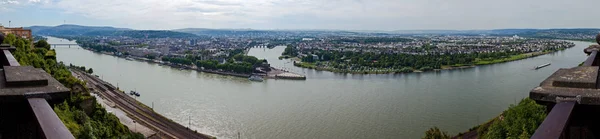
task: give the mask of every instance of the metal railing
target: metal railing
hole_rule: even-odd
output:
[[[569,102],[562,102],[557,104],[553,107],[551,111],[541,125],[540,125],[531,138],[534,139],[553,139],[564,138],[563,134],[568,124],[571,114],[572,111],[575,106],[576,102],[571,101]]]
[[[42,95],[32,95],[30,96],[25,96],[29,105],[32,111],[35,115],[39,127],[43,133],[44,138],[49,139],[74,139],[74,137],[71,133],[62,122],[47,101]],[[4,66],[20,66],[19,62],[15,58],[10,51],[5,49],[3,52],[3,60]]]
[[[585,75],[596,76],[589,79],[595,79],[595,86],[593,87],[584,88],[557,86],[553,86],[543,85],[559,80],[557,77],[566,77],[556,75],[568,75],[562,71],[558,71],[542,83],[540,87],[534,88],[530,94],[530,98],[535,99],[538,103],[546,105],[549,112],[547,116],[534,133],[531,138],[534,139],[554,139],[577,138],[589,138],[594,136],[594,131],[597,130],[596,125],[598,121],[596,117],[599,104],[598,101],[598,97],[594,94],[599,94],[600,85],[598,81],[598,72],[597,68],[600,63],[599,57],[597,56],[600,45],[593,45],[583,51],[589,55],[580,67],[575,67],[581,69],[596,69],[587,72],[594,72],[597,74],[585,74]],[[582,81],[575,79],[573,84],[582,83]],[[582,75],[576,70],[575,74],[568,74],[571,75]],[[590,80],[587,80],[587,83],[594,83]],[[539,94],[542,94],[546,92],[545,96]],[[576,78],[579,76],[570,76]],[[555,102],[551,100],[555,98]]]

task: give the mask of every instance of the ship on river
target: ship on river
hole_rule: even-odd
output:
[[[548,66],[552,64],[551,63],[547,63],[542,65],[536,66],[535,65],[534,69],[537,70]]]

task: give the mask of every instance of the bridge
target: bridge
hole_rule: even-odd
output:
[[[3,65],[0,68],[0,138],[35,138],[58,139],[73,139],[74,137],[62,122],[53,110],[50,104],[56,104],[64,101],[69,95],[70,89],[64,86],[50,75],[43,70],[29,66],[21,66],[12,54],[16,47],[5,44],[0,44],[0,63]],[[0,35],[0,42],[4,41],[4,37]]]
[[[56,48],[58,46],[68,46],[69,48],[73,45],[73,46],[77,46],[78,44],[50,44],[52,48]]]
[[[586,138],[600,138],[600,82],[599,77],[600,57],[597,56],[600,49],[600,45],[594,44],[585,49],[583,52],[589,55],[582,65],[577,67],[560,69],[542,82],[539,87],[535,87],[530,93],[529,97],[538,103],[547,107],[548,115],[542,123],[536,130],[531,138],[536,139],[557,139]],[[600,33],[596,38],[597,43],[600,44]]]

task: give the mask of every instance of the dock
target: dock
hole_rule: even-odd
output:
[[[271,67],[271,71],[268,72],[266,78],[277,79],[298,80],[306,80],[306,77],[307,76],[296,73],[291,72],[284,70]]]

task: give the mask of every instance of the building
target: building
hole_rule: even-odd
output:
[[[314,40],[314,38],[302,38],[302,41],[310,41]]]
[[[313,60],[318,61],[319,59],[318,55],[314,54],[310,55],[312,56]]]
[[[23,38],[27,38],[32,39],[32,33],[30,29],[24,29],[23,27],[13,28],[9,28],[2,26],[0,26],[0,32],[6,35],[10,34],[14,34],[15,35]]]

